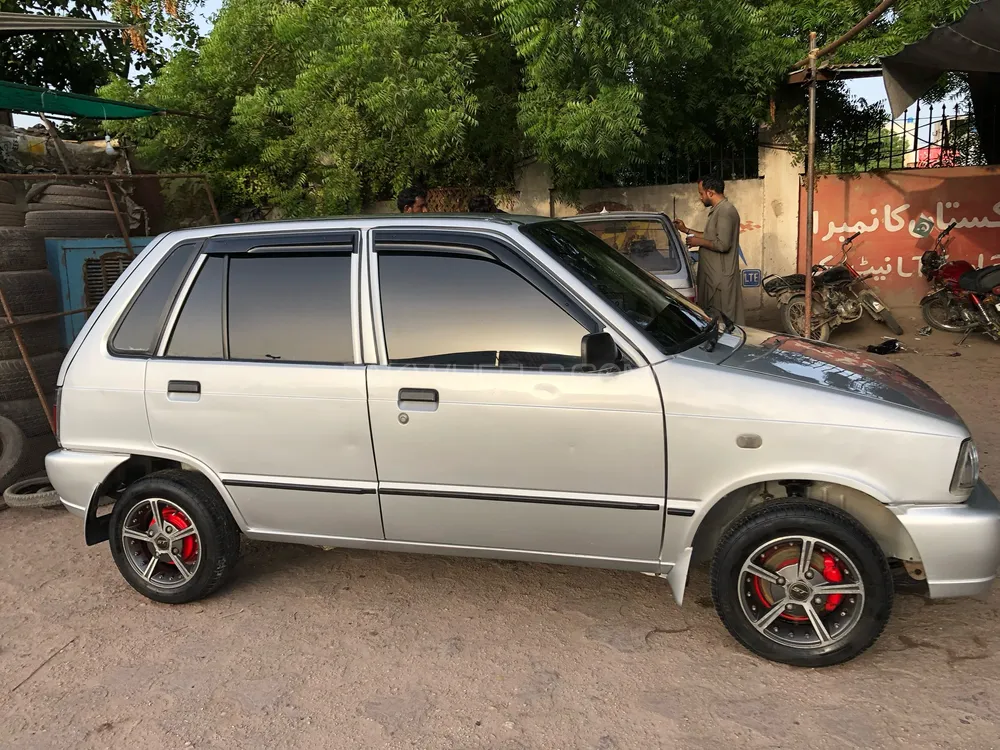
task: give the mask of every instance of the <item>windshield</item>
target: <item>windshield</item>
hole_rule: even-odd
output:
[[[712,322],[705,313],[655,277],[644,271],[580,226],[568,222],[548,221],[521,226],[521,231],[550,253],[600,296],[613,305],[657,342],[664,353],[671,354],[688,348],[703,339]]]
[[[638,266],[651,273],[675,274],[682,269],[681,255],[678,248],[667,231],[663,221],[654,219],[643,219],[603,218],[599,219],[573,220],[578,224],[628,258]]]

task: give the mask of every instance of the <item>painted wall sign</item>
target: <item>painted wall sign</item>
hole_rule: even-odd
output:
[[[935,237],[952,222],[956,222],[948,248],[952,259],[965,259],[977,267],[1000,263],[1000,169],[984,167],[916,169],[845,176],[823,176],[818,179],[814,207],[814,263],[827,264],[840,262],[842,242],[852,234],[861,233],[853,242],[851,262],[859,272],[871,272],[871,280],[888,299],[898,303],[915,303],[929,288],[918,272],[921,254],[933,246]],[[805,188],[801,192],[798,267],[804,269],[805,231]]]

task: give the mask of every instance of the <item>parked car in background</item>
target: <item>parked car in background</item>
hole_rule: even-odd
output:
[[[978,475],[977,450],[963,421],[933,390],[898,367],[835,347],[740,327],[713,318],[575,223],[533,217],[405,215],[192,228],[158,238],[128,267],[85,324],[65,359],[58,381],[58,450],[47,457],[47,474],[67,509],[81,518],[87,544],[109,541],[112,557],[129,585],[156,602],[184,603],[213,593],[235,568],[241,538],[410,552],[488,557],[633,570],[666,578],[681,604],[691,562],[712,559],[712,593],[718,614],[733,635],[757,655],[800,666],[823,666],[851,659],[876,641],[890,614],[894,594],[890,563],[925,581],[932,599],[987,591],[1000,564],[1000,504]]]
[[[654,212],[603,212],[594,214],[582,214],[566,219],[582,226],[639,266],[674,288],[683,296],[692,301],[697,301],[697,294],[693,258],[669,217],[662,213]]]

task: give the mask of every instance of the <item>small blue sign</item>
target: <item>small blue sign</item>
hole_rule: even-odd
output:
[[[759,287],[761,284],[761,269],[742,269],[742,287]]]

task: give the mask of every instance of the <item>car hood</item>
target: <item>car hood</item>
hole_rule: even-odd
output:
[[[961,424],[961,419],[952,407],[924,382],[903,369],[887,361],[832,345],[747,328],[745,343],[719,364],[725,367],[813,385],[846,393],[859,397],[913,409]]]

